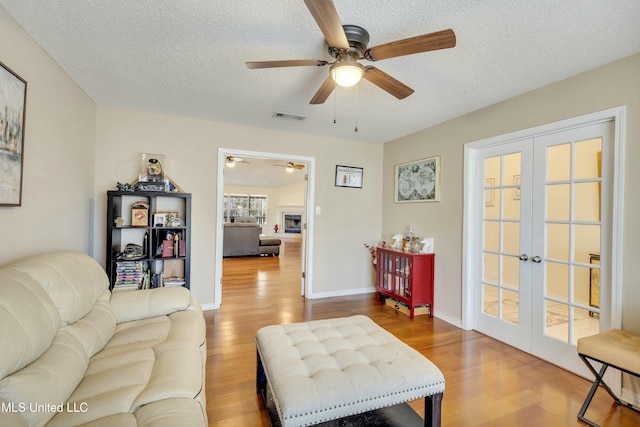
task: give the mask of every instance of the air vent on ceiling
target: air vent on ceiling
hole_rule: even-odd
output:
[[[301,121],[305,120],[307,117],[299,115],[287,113],[277,112],[276,112],[271,116],[274,118],[290,120]]]

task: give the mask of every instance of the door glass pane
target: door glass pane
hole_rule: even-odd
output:
[[[600,182],[588,182],[586,183],[576,183],[574,188],[575,202],[575,220],[580,221],[600,221]]]
[[[600,254],[600,225],[574,225],[574,260],[577,262],[586,263],[590,263],[590,254]]]
[[[496,252],[500,251],[499,250],[499,227],[500,223],[496,221],[484,221],[484,250]]]
[[[498,255],[489,253],[485,253],[484,256],[483,282],[488,282],[498,284],[499,260]]]
[[[547,185],[547,219],[551,220],[568,221],[570,218],[570,184],[560,184],[558,185]]]
[[[520,288],[519,287],[520,261],[518,257],[512,256],[508,256],[502,255],[502,285],[516,289]]]
[[[549,223],[547,226],[546,240],[547,238],[547,258],[558,260],[569,261],[569,240],[570,224],[565,224]]]
[[[493,179],[494,185],[499,185],[500,181],[501,160],[501,156],[494,156],[496,157],[485,158],[485,165],[484,176],[485,180],[489,179]]]
[[[562,342],[568,342],[569,312],[569,307],[568,305],[546,300],[545,307],[545,334]]]
[[[483,313],[487,314],[493,317],[497,317],[499,308],[498,303],[498,294],[499,292],[498,287],[484,284],[483,287]]]
[[[507,290],[503,290],[502,307],[502,319],[509,322],[517,324],[519,323],[519,293]]]
[[[574,268],[574,301],[579,304],[584,305],[589,305],[590,295],[590,270],[588,267],[576,266]]]
[[[547,148],[547,182],[562,181],[566,181],[570,179],[570,144],[563,144],[561,145],[552,146]]]
[[[502,235],[503,243],[503,252],[510,254],[520,254],[520,222],[502,222],[503,231]]]
[[[502,183],[503,186],[514,185],[514,179],[521,176],[521,152],[509,154],[504,156],[504,175]]]
[[[546,296],[548,296],[568,301],[569,279],[569,271],[568,266],[569,265],[546,261]]]
[[[514,188],[506,188],[501,190],[501,194],[503,195],[504,205],[504,213],[503,218],[508,219],[520,219],[520,199],[514,197]]]
[[[484,217],[488,219],[500,219],[500,189],[492,188],[486,188],[495,185],[494,179],[487,179],[485,182],[485,188],[484,193],[485,201],[484,199],[485,212]]]
[[[575,307],[574,312],[574,335],[572,344],[577,346],[577,340],[583,337],[594,335],[599,333],[599,322],[593,316],[593,312]]]
[[[577,142],[575,145],[575,179],[592,179],[601,177],[601,154],[602,138],[596,138],[594,139]]]

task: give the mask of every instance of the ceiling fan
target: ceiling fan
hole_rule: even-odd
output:
[[[292,172],[295,170],[303,169],[306,166],[302,164],[296,164],[292,162],[288,162],[284,164],[274,164],[273,166],[281,167],[285,167],[287,172]]]
[[[226,159],[225,165],[228,167],[233,167],[237,164],[242,162],[248,164],[250,163],[241,158],[233,156],[227,156]]]
[[[323,104],[337,85],[345,87],[355,86],[362,78],[374,84],[399,99],[404,99],[415,91],[374,66],[364,66],[357,61],[361,60],[376,61],[396,57],[442,49],[453,48],[456,44],[456,37],[454,31],[449,29],[395,41],[368,48],[369,34],[364,28],[354,25],[342,25],[332,0],[303,0],[320,28],[327,42],[329,53],[335,60],[334,62],[310,59],[306,60],[286,60],[247,62],[247,67],[252,69],[299,66],[323,66],[330,65],[330,74],[313,97],[309,104]]]

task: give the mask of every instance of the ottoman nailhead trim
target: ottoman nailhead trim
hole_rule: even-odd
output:
[[[409,391],[414,391],[422,389],[426,389],[440,384],[444,384],[444,382],[437,383],[433,383],[423,387],[415,388],[411,388],[401,392],[395,392],[377,396],[372,398],[368,398],[364,400],[357,400],[357,401],[327,408],[321,410],[317,410],[313,411],[313,414],[316,414],[329,411],[337,408],[338,407],[346,407],[351,406],[368,401],[374,401],[382,398],[400,394],[405,393]],[[387,406],[391,406],[405,402],[404,400],[399,400],[389,404],[390,405],[381,405],[373,407],[370,410],[378,409]],[[309,413],[299,414],[293,414],[283,419],[287,419],[285,420],[293,419],[309,415]],[[422,394],[424,395],[416,396],[416,398],[420,398],[428,396],[430,394]],[[323,419],[323,421],[327,421],[333,419],[331,418],[327,419]],[[357,413],[351,413],[352,415]]]

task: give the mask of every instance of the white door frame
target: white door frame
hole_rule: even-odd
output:
[[[215,263],[214,284],[214,300],[213,309],[219,309],[222,302],[222,271],[224,220],[224,170],[226,156],[251,157],[278,160],[286,159],[299,163],[306,163],[308,179],[305,181],[306,189],[305,207],[314,206],[315,158],[306,156],[241,150],[229,148],[218,148],[216,219]],[[306,235],[303,244],[306,255],[303,259],[302,271],[305,277],[303,289],[304,295],[312,294],[313,226],[313,216],[309,213],[312,209],[305,208],[303,222],[307,224]]]
[[[474,251],[477,239],[482,238],[482,230],[475,228],[474,213],[474,206],[477,206],[477,199],[483,196],[474,191],[474,179],[476,175],[476,160],[479,149],[560,131],[593,123],[614,120],[612,179],[613,183],[611,229],[612,248],[611,253],[611,317],[606,319],[601,319],[602,329],[620,328],[622,317],[622,262],[624,229],[623,225],[624,213],[624,158],[626,105],[511,133],[469,143],[464,145],[464,187],[463,192],[464,202],[463,225],[462,300],[462,328],[466,330],[474,329],[473,302],[474,277],[481,266],[474,262]]]

